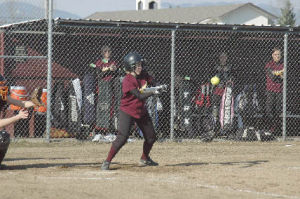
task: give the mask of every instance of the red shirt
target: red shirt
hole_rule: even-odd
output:
[[[217,95],[222,96],[224,92],[225,89],[221,87],[216,87],[215,90],[214,94]]]
[[[122,96],[120,106],[120,110],[121,110],[135,118],[139,119],[140,118],[146,113],[145,100],[140,100],[136,97],[130,93],[130,91],[136,89],[140,89],[146,81],[145,79],[136,79],[133,75],[129,74],[127,74],[124,78],[122,82]]]
[[[100,68],[101,70],[105,67],[110,67],[108,66],[115,65],[117,67],[118,67],[115,61],[113,61],[109,60],[108,63],[104,63],[102,59],[100,59],[96,62],[95,66],[96,64],[96,67]],[[112,77],[110,74],[109,76],[104,77],[101,79],[105,81],[109,81],[113,78]]]
[[[266,90],[278,93],[282,92],[282,83],[280,83],[272,81],[272,80],[266,73]],[[283,68],[283,64],[277,63],[273,61],[270,61],[270,62],[266,64],[265,69],[265,70],[270,69],[273,71],[276,70],[282,70]]]

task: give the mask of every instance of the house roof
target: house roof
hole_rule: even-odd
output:
[[[99,20],[111,20],[115,21],[119,20],[124,21],[143,21],[175,23],[199,23],[207,19],[215,19],[226,15],[242,7],[246,6],[250,6],[258,11],[264,15],[273,19],[278,17],[258,7],[251,3],[247,3],[245,4],[233,4],[218,6],[204,6],[196,7],[174,8],[163,9],[147,10],[143,10],[135,11],[137,10],[127,11],[101,12],[97,12],[87,17],[86,19]]]
[[[233,30],[258,31],[267,31],[300,32],[300,26],[293,27],[285,26],[263,26],[245,25],[237,24],[239,25],[229,24],[205,24],[177,23],[153,22],[149,21],[145,22],[141,21],[107,20],[97,19],[99,20],[83,19],[65,19],[57,18],[53,20],[53,34],[62,34],[59,32],[64,32],[66,27],[69,31],[68,27],[74,26],[75,27],[96,27],[100,26],[107,27],[120,27],[118,28],[127,27],[152,28],[175,29],[191,29],[214,30]],[[8,31],[11,32],[25,33],[45,34],[46,31],[48,31],[48,27],[47,20],[43,19],[31,21],[25,21],[18,23],[9,24],[0,26],[0,33]]]

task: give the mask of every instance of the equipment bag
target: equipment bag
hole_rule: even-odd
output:
[[[219,117],[220,115],[220,121],[221,129],[226,130],[231,130],[233,126],[234,108],[234,104],[233,87],[233,83],[232,81],[228,81],[227,83],[226,81],[225,89],[221,100],[220,107],[220,112]]]
[[[187,132],[191,131],[192,127],[192,92],[193,86],[189,79],[185,79],[181,84],[179,88],[179,95],[180,105],[181,105],[178,110],[178,114],[180,114],[180,129]]]
[[[84,92],[83,99],[83,114],[82,121],[83,119],[83,124],[93,125],[95,124],[96,112],[95,98],[96,86],[96,78],[94,74],[92,73],[88,73],[84,76],[83,83],[83,94]]]
[[[201,89],[198,89],[197,92],[195,99],[195,101],[196,107],[200,108],[204,107],[208,108],[211,107],[211,87],[209,83],[206,83],[201,85]]]
[[[245,85],[245,86],[241,93],[236,97],[235,110],[237,116],[239,120],[239,124],[238,127],[241,128],[245,128],[251,126],[255,126],[254,120],[255,121],[254,115],[258,115],[257,114],[259,110],[258,101],[256,89],[256,85],[255,84],[253,85]]]
[[[65,90],[64,85],[62,81],[59,81],[55,83],[54,87],[53,91],[54,90],[52,97],[52,105],[53,103],[52,110],[52,117],[53,115],[52,121],[53,127],[60,129],[66,129],[67,127],[68,120],[67,113],[67,98],[68,98]],[[66,122],[61,122],[64,121]]]
[[[81,95],[81,88],[78,87],[81,85],[75,84],[72,82],[74,81],[70,82],[68,105],[68,132],[73,133],[71,134],[76,134],[80,132],[81,122],[81,107],[80,100],[80,96],[77,95]],[[77,93],[76,91],[77,89]]]

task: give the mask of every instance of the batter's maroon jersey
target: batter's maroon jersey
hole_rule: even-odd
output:
[[[266,90],[269,91],[275,92],[278,93],[282,92],[282,83],[280,82],[274,82],[267,74],[266,76]],[[273,61],[270,62],[266,64],[268,65],[265,66],[265,70],[270,69],[273,71],[276,70],[282,70],[283,68],[283,64],[277,63]]]
[[[142,78],[137,78],[130,74],[127,74],[124,78],[122,82],[122,96],[120,106],[120,110],[121,110],[135,118],[139,119],[140,118],[146,113],[145,100],[141,100],[139,99],[135,96],[130,93],[131,90],[138,89],[138,90],[148,81]]]

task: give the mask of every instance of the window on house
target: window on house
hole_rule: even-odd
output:
[[[153,1],[149,3],[149,9],[157,9],[157,3]]]
[[[139,1],[138,4],[138,10],[142,10],[143,9],[143,5],[142,1]]]

